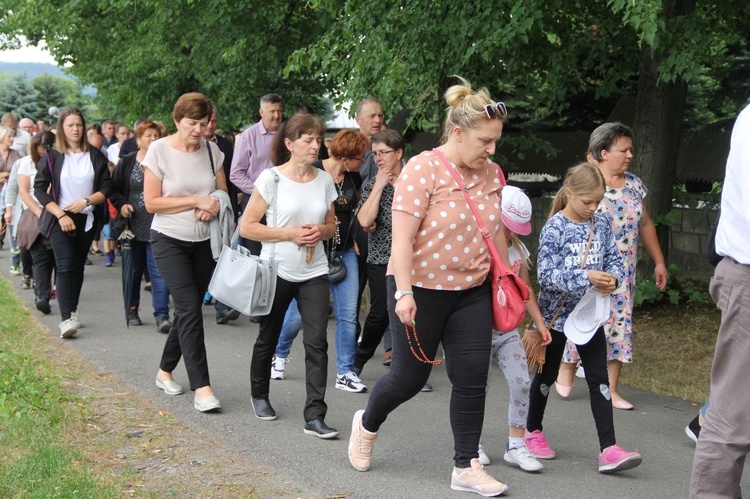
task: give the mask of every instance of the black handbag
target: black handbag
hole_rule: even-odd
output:
[[[334,283],[342,281],[347,276],[347,270],[344,262],[342,256],[335,256],[335,247],[338,243],[334,242],[335,237],[329,240],[329,253],[330,255],[328,265],[329,269],[328,278],[330,283]],[[347,234],[343,242],[344,246],[350,234],[356,216],[352,215],[351,220],[347,232]]]

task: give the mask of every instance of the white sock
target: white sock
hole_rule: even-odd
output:
[[[509,437],[508,449],[511,450],[519,448],[525,445],[524,439],[522,438],[517,438]]]

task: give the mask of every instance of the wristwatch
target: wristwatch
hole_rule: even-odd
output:
[[[87,208],[88,207],[92,205],[92,204],[90,199],[88,198],[84,198],[84,200]]]
[[[397,290],[394,295],[396,301],[400,300],[403,296],[408,295],[414,295],[413,291],[409,290],[404,291],[398,290]]]

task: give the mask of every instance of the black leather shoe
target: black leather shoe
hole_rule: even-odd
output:
[[[138,311],[137,309],[130,309],[128,316],[128,325],[131,326],[141,326],[142,322],[139,316]]]
[[[156,328],[158,332],[166,334],[171,330],[172,324],[167,317],[158,317],[156,320]]]
[[[259,317],[253,316],[249,316],[249,321],[256,324],[260,322],[260,321]]]
[[[272,421],[278,419],[275,411],[272,407],[268,399],[251,398],[253,408],[256,418],[267,421]]]
[[[221,325],[226,324],[230,321],[238,319],[240,315],[239,311],[230,308],[228,309],[224,309],[216,312],[216,323]]]
[[[304,429],[304,434],[315,436],[322,439],[333,439],[339,436],[339,432],[335,429],[328,427],[322,418],[306,422]]]
[[[37,309],[41,312],[46,315],[51,313],[51,308],[48,300],[41,299],[37,298],[35,301],[35,305]]]

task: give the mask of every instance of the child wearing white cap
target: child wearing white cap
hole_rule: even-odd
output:
[[[508,413],[509,437],[504,456],[506,462],[517,465],[523,470],[532,472],[542,470],[542,464],[531,455],[524,442],[524,433],[528,411],[530,383],[526,358],[518,329],[508,332],[493,331],[491,357],[495,359],[502,370],[509,387],[509,404]],[[502,208],[501,217],[504,225],[502,229],[508,246],[509,260],[513,271],[518,275],[531,287],[529,275],[529,251],[517,236],[531,234],[531,222],[532,206],[529,199],[522,190],[514,186],[505,186],[502,190]],[[527,311],[543,336],[546,345],[551,339],[532,289],[531,295],[526,305]],[[490,460],[480,443],[479,449],[480,461],[483,465],[489,464]]]

